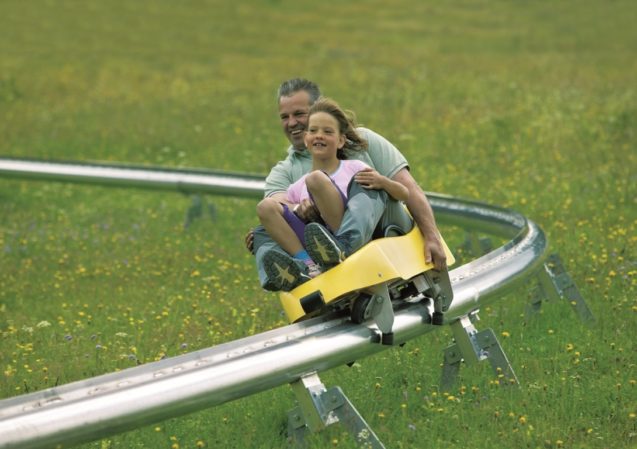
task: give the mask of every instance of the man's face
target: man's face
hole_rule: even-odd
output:
[[[305,148],[304,135],[308,122],[308,114],[310,107],[310,95],[305,91],[299,91],[288,97],[284,96],[280,98],[279,105],[279,114],[283,130],[286,136],[294,148],[299,150]]]

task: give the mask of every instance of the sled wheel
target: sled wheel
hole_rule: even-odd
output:
[[[351,319],[353,323],[359,324],[365,321],[371,317],[371,309],[370,305],[372,297],[367,294],[361,294],[354,300],[351,309]]]

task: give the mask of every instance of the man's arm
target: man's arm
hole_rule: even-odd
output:
[[[409,191],[409,197],[406,202],[407,207],[424,237],[426,242],[425,255],[425,259],[427,263],[433,262],[436,269],[440,270],[446,267],[446,256],[436,224],[432,208],[422,189],[420,188],[406,168],[403,168],[396,173],[392,179],[404,185]]]

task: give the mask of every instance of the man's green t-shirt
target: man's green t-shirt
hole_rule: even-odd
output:
[[[391,178],[400,170],[408,166],[407,160],[393,144],[380,135],[366,128],[360,127],[356,130],[368,143],[367,151],[346,151],[347,158],[361,160],[386,177]],[[290,146],[288,150],[288,155],[286,159],[277,163],[270,172],[265,181],[265,198],[276,193],[286,192],[289,186],[311,170],[312,160],[310,153],[306,150],[299,151]]]

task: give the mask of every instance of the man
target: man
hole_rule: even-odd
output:
[[[265,196],[273,198],[283,203],[288,203],[286,191],[289,186],[310,170],[312,163],[310,153],[305,149],[304,135],[308,122],[308,113],[311,106],[321,95],[319,87],[309,80],[295,78],[282,83],[278,90],[279,115],[283,131],[290,142],[287,158],[275,165],[266,179]],[[432,209],[426,197],[409,172],[406,159],[390,142],[372,131],[364,128],[358,128],[359,133],[368,141],[368,151],[354,157],[362,160],[383,175],[404,185],[410,191],[406,205],[425,239],[425,261],[434,263],[437,270],[446,267],[446,257],[435,222]],[[365,189],[353,181],[348,192],[348,203],[341,226],[329,243],[333,243],[337,252],[353,252],[369,241],[378,227],[383,228],[392,224],[397,226],[401,232],[407,232],[411,227],[411,222],[406,224],[402,208],[390,207],[386,192],[382,191]],[[269,278],[265,265],[264,256],[272,250],[278,250],[284,257],[288,255],[264,231],[262,227],[257,227],[246,236],[246,246],[255,253],[261,287],[270,290],[278,290],[280,284]],[[290,262],[281,275],[294,278],[293,283],[286,283],[293,287],[308,279],[302,264],[295,263],[289,256]],[[315,218],[315,208],[307,201],[298,205],[288,204],[289,208],[305,220]]]

